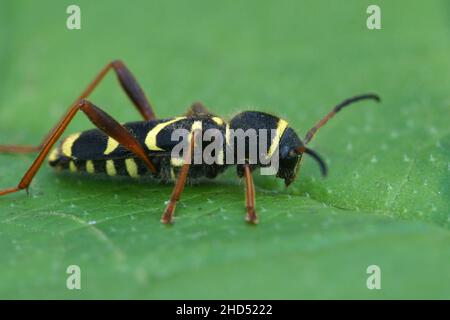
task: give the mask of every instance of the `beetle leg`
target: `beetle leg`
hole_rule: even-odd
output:
[[[204,103],[198,102],[194,102],[186,113],[185,115],[188,117],[203,116],[212,116],[212,115],[203,104]]]
[[[257,224],[258,222],[258,218],[255,209],[255,191],[252,174],[250,167],[248,164],[244,164],[244,173],[246,189],[246,208],[247,210],[246,221],[251,224]]]
[[[143,91],[133,75],[128,69],[123,62],[119,60],[115,60],[104,67],[76,100],[69,109],[62,119],[66,118],[72,107],[90,95],[111,69],[114,70],[121,86],[135,106],[145,120],[150,120],[155,119],[155,115],[151,106]],[[0,152],[9,153],[27,153],[40,151],[58,128],[54,127],[43,140],[39,146],[2,145],[0,145]]]
[[[130,99],[141,114],[144,119],[148,121],[156,118],[154,111],[144,92],[138,83],[133,75],[121,60],[116,60],[111,63],[111,66],[115,72],[122,87],[127,94]]]
[[[174,210],[179,199],[184,189],[186,183],[193,154],[194,154],[196,135],[197,130],[195,130],[191,133],[190,146],[189,152],[184,155],[184,162],[181,168],[169,201],[167,205],[161,218],[161,222],[165,224],[169,224],[173,223]]]
[[[66,116],[57,124],[56,129],[43,146],[41,151],[20,182],[17,187],[8,189],[0,190],[0,196],[18,191],[24,189],[28,189],[33,178],[37,172],[53,146],[60,137],[76,114],[80,110],[84,112],[94,125],[121,144],[126,148],[137,156],[142,159],[152,173],[156,173],[156,169],[151,161],[148,157],[145,150],[130,132],[105,112],[86,100],[82,100],[70,109]]]

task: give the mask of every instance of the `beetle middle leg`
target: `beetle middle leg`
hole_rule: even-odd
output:
[[[60,137],[76,114],[80,110],[84,112],[94,125],[121,144],[138,157],[142,159],[152,173],[156,173],[156,169],[151,161],[148,157],[145,150],[130,132],[105,112],[91,103],[85,100],[81,100],[80,102],[72,107],[67,114],[56,126],[54,131],[44,144],[39,154],[33,163],[24,175],[17,187],[0,190],[0,196],[10,193],[16,192],[23,189],[28,189],[31,182],[37,172],[53,146]]]
[[[198,136],[197,134],[198,130],[193,130],[191,133],[189,150],[184,156],[184,163],[181,168],[177,179],[170,199],[167,205],[161,218],[161,222],[165,224],[172,224],[173,222],[174,211],[177,203],[183,191],[186,184],[192,158],[194,153],[195,145],[195,141]]]
[[[186,113],[185,115],[188,117],[211,116],[213,116],[212,115],[204,105],[200,102],[194,102]]]
[[[114,70],[121,86],[136,108],[145,120],[150,120],[155,119],[155,115],[153,109],[144,92],[132,74],[122,61],[118,60],[115,60],[104,67],[69,108],[69,109],[63,117],[61,121],[69,115],[71,109],[82,100],[87,98],[96,88],[110,70]],[[9,153],[24,153],[37,152],[43,149],[44,146],[57,129],[55,126],[45,137],[39,146],[4,145],[0,145],[0,152]]]

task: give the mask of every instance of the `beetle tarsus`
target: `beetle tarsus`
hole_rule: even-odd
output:
[[[254,208],[247,208],[246,222],[252,225],[255,225],[259,223],[259,220]]]
[[[164,224],[165,224],[169,225],[174,223],[174,214],[173,216],[176,206],[176,202],[172,201],[170,201],[167,206],[161,218],[161,222]]]

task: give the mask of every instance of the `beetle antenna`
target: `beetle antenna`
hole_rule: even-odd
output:
[[[295,151],[298,154],[306,153],[316,160],[320,167],[321,172],[324,177],[327,175],[327,167],[325,162],[320,155],[313,150],[303,146],[302,147],[296,148]]]
[[[375,94],[362,94],[364,95],[359,95],[345,100],[333,108],[331,112],[330,112],[323,118],[313,127],[309,130],[304,139],[304,144],[308,144],[312,139],[317,131],[324,125],[337,113],[343,108],[349,105],[358,101],[367,99],[374,100],[380,102],[381,100],[379,96]]]

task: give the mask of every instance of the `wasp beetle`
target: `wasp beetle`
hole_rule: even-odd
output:
[[[0,190],[0,196],[24,189],[28,190],[30,183],[47,156],[51,166],[72,171],[84,171],[88,173],[105,173],[110,176],[125,175],[135,178],[148,175],[160,180],[174,180],[175,184],[172,194],[161,218],[162,223],[172,223],[175,207],[187,181],[201,177],[214,178],[230,165],[224,163],[206,164],[190,164],[190,161],[175,161],[171,156],[171,151],[176,142],[172,141],[170,134],[175,128],[183,128],[193,133],[197,124],[201,124],[201,130],[214,127],[224,135],[224,144],[229,145],[228,130],[235,129],[260,129],[275,130],[276,134],[269,147],[274,150],[275,142],[279,158],[279,166],[275,176],[284,180],[287,187],[296,177],[303,154],[307,154],[317,161],[324,176],[327,171],[326,166],[321,157],[307,146],[319,128],[344,107],[354,102],[366,99],[381,100],[376,94],[364,94],[346,100],[336,106],[308,132],[302,141],[286,121],[270,114],[254,111],[247,111],[239,113],[228,122],[221,118],[212,114],[200,103],[194,103],[184,116],[166,119],[157,119],[148,100],[132,74],[122,62],[118,60],[107,64],[69,108],[63,117],[37,147],[33,146],[4,145],[0,147],[0,152],[20,153],[37,152],[38,156],[16,187]],[[144,120],[122,125],[86,99],[111,69],[115,72],[121,86],[142,116]],[[247,209],[246,221],[255,225],[258,220],[255,210],[255,192],[252,175],[254,169],[261,166],[261,163],[252,164],[244,163],[237,165],[237,175],[245,180],[246,209]],[[80,109],[98,129],[70,135],[62,141],[59,147],[51,149],[61,136],[70,122]],[[190,152],[186,154],[188,160],[193,151],[194,139],[192,139]]]

